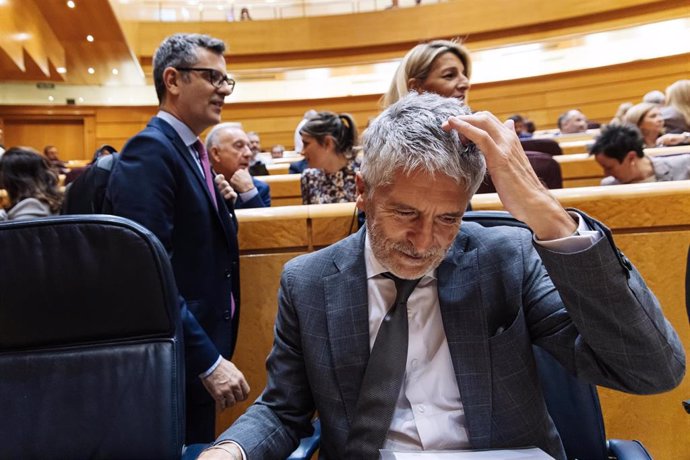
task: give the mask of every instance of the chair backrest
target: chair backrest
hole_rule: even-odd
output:
[[[119,217],[82,215],[57,217],[0,224],[0,389],[0,458],[158,458],[180,458],[184,436],[184,366],[177,290],[167,254],[153,234],[136,223]]]
[[[538,177],[545,186],[550,189],[558,189],[563,187],[562,174],[560,164],[550,155],[546,153],[535,151],[525,151],[531,165]],[[477,192],[478,193],[495,193],[496,190],[490,175],[487,173]]]
[[[536,151],[546,153],[552,155],[560,155],[563,153],[561,148],[557,141],[552,139],[544,138],[531,138],[529,139],[520,139],[522,146],[525,151]]]
[[[561,437],[568,458],[575,458],[593,460],[604,460],[608,459],[604,424],[596,387],[578,380],[556,361],[549,353],[534,345],[533,349],[540,381],[548,411]],[[475,211],[465,213],[463,220],[473,221],[488,227],[501,225],[516,226],[527,228],[526,224],[517,220],[507,213],[500,211]]]

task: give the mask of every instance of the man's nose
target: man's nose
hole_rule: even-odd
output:
[[[409,234],[408,239],[415,249],[416,253],[423,253],[433,247],[434,239],[433,222],[430,220],[419,222],[418,226]]]

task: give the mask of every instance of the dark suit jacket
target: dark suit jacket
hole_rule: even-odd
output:
[[[252,178],[253,183],[258,192],[259,193],[246,202],[238,196],[238,198],[234,205],[235,209],[258,208],[271,206],[270,187],[264,182],[253,177]]]
[[[218,358],[219,353],[229,359],[234,350],[239,314],[239,257],[234,216],[216,191],[217,211],[200,170],[181,139],[170,125],[162,119],[153,117],[145,129],[129,140],[122,151],[120,160],[111,175],[106,196],[106,204],[114,214],[129,218],[147,227],[161,240],[170,257],[181,297],[188,383],[198,381],[197,376],[208,369]],[[204,400],[211,399],[201,385],[193,385],[198,397]],[[230,313],[231,292],[235,295],[236,311],[232,321]]]
[[[510,227],[485,228],[467,221],[437,271],[439,302],[456,378],[466,416],[468,435],[473,448],[537,446],[556,458],[565,458],[560,438],[548,414],[537,380],[532,342],[549,351],[578,378],[630,392],[651,393],[677,386],[684,372],[684,352],[675,332],[664,318],[658,304],[635,269],[613,246],[609,232],[596,222],[590,223],[607,235],[587,250],[565,255],[538,248],[543,265],[527,230]],[[274,346],[267,363],[268,381],[263,394],[220,438],[235,440],[246,450],[249,459],[284,459],[302,436],[310,433],[310,419],[316,409],[322,424],[321,458],[342,459],[369,353],[367,290],[364,256],[365,229],[324,250],[298,257],[287,263],[282,276]]]

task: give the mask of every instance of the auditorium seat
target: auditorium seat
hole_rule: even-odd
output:
[[[527,151],[534,151],[546,153],[552,155],[561,155],[563,154],[562,150],[557,141],[553,139],[541,138],[533,138],[529,139],[521,139],[520,141],[524,150]]]
[[[180,459],[184,438],[184,365],[177,290],[167,254],[153,234],[136,223],[118,217],[85,215],[7,222],[0,225],[0,339],[0,458],[44,459],[131,458]]]
[[[563,187],[563,182],[560,164],[550,155],[545,153],[534,151],[525,151],[528,159],[538,177],[545,186],[550,189],[559,189]],[[476,193],[494,193],[497,192],[490,176],[487,172],[484,180]]]

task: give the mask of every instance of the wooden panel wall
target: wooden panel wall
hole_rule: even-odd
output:
[[[422,5],[416,8],[403,8],[367,13],[288,19],[276,21],[214,22],[186,22],[183,31],[206,33],[223,39],[228,45],[231,65],[241,69],[304,67],[381,61],[402,56],[415,42],[441,37],[465,37],[470,48],[474,50],[513,43],[537,41],[558,35],[565,35],[604,30],[672,18],[687,16],[687,3],[683,0],[621,0],[614,2],[570,0],[547,2],[540,0],[478,2],[470,0],[456,0]],[[181,31],[179,24],[160,22],[139,22],[123,24],[128,38],[148,74],[151,55],[165,36]]]
[[[690,74],[690,53],[672,57],[649,60],[599,68],[495,83],[473,85],[468,102],[474,110],[490,110],[503,119],[514,113],[521,113],[534,121],[539,129],[555,128],[558,115],[570,108],[578,107],[591,119],[604,123],[609,121],[622,101],[638,102],[645,93],[653,89],[663,90],[674,81],[685,78]],[[369,120],[379,114],[378,95],[337,98],[247,103],[228,103],[223,110],[223,121],[240,121],[246,130],[260,133],[265,151],[275,144],[283,144],[289,149],[293,147],[293,130],[308,109],[348,112],[354,116],[360,132],[365,128]],[[15,120],[40,118],[45,122],[57,118],[84,119],[85,127],[84,151],[90,156],[97,146],[107,142],[120,150],[127,139],[143,128],[150,117],[156,113],[156,107],[38,107],[0,106],[0,119],[6,124]],[[6,144],[11,145],[5,133]]]

